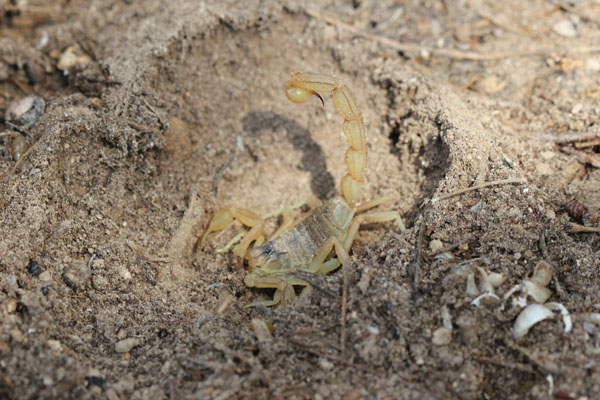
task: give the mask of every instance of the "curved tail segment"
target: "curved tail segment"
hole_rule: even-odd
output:
[[[332,92],[334,105],[339,114],[344,118],[343,129],[349,147],[344,158],[348,169],[348,174],[341,179],[342,194],[351,207],[356,207],[364,181],[367,159],[366,132],[361,113],[358,109],[354,98],[345,83],[327,75],[321,74],[295,72],[286,83],[286,94],[289,100],[295,103],[302,103],[312,94],[322,99],[318,92]]]

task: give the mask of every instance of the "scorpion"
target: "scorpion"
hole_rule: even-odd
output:
[[[332,92],[334,107],[343,119],[343,132],[349,147],[344,155],[348,172],[341,180],[342,197],[338,196],[322,203],[313,196],[296,204],[264,216],[260,216],[249,210],[237,207],[230,207],[219,210],[212,218],[200,240],[200,249],[209,233],[226,229],[236,220],[249,228],[248,232],[237,235],[220,251],[226,251],[239,240],[232,253],[248,260],[249,272],[243,281],[248,287],[265,288],[275,288],[273,300],[255,302],[247,306],[273,306],[280,304],[284,307],[293,302],[296,296],[294,286],[303,286],[301,297],[310,293],[311,287],[307,282],[299,278],[296,270],[316,274],[325,274],[351,262],[349,252],[361,224],[365,222],[379,222],[396,221],[401,231],[406,230],[398,211],[373,211],[357,214],[387,202],[388,198],[381,198],[358,205],[360,194],[364,181],[367,162],[366,129],[354,97],[345,83],[329,75],[295,72],[286,83],[286,96],[292,103],[304,103],[312,94],[324,102],[320,93]],[[265,241],[264,231],[266,218],[279,215],[283,217],[282,225]],[[302,218],[294,220],[291,211],[307,204],[313,209]],[[255,246],[249,249],[253,241]]]

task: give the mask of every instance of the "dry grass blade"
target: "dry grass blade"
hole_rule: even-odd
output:
[[[516,183],[527,183],[527,178],[510,178],[508,179],[492,181],[477,185],[467,188],[445,195],[439,197],[435,197],[431,199],[431,203],[434,203],[438,201],[443,200],[463,194],[468,192],[477,190],[488,187]]]

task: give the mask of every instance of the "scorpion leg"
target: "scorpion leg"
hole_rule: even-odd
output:
[[[204,241],[209,233],[223,230],[230,226],[236,219],[246,226],[251,227],[250,231],[244,235],[240,243],[234,247],[233,253],[237,256],[243,256],[251,242],[257,239],[261,236],[264,229],[264,222],[261,217],[251,211],[242,208],[232,207],[220,210],[216,213],[211,220],[206,230],[200,240],[200,248],[203,247]],[[230,246],[235,242],[231,242],[227,245]]]
[[[269,306],[273,306],[281,302],[283,306],[290,304],[295,300],[295,292],[293,286],[296,285],[306,285],[305,282],[293,277],[280,276],[274,275],[268,275],[257,272],[253,272],[246,275],[244,282],[248,287],[267,288],[275,288],[276,290],[273,300],[253,302],[246,307],[250,307],[258,305]]]
[[[332,236],[325,241],[311,262],[308,267],[308,271],[312,273],[324,273],[322,268],[328,269],[327,272],[333,270],[333,264],[327,264],[325,261],[326,257],[330,254],[332,250],[335,250],[336,256],[340,263],[344,265],[348,263],[350,259],[348,252],[344,247],[343,243],[336,237]]]
[[[344,239],[344,248],[347,252],[351,247],[355,237],[361,224],[365,222],[381,222],[396,221],[398,224],[401,231],[406,229],[398,211],[383,211],[381,212],[372,212],[356,216],[353,220]]]

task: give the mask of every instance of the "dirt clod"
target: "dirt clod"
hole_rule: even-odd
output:
[[[67,266],[62,276],[66,284],[74,290],[80,289],[82,287],[87,283],[91,276],[91,270],[87,262],[81,261],[74,261]]]

